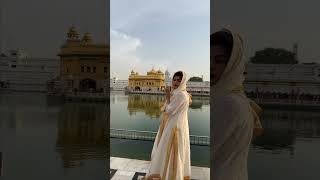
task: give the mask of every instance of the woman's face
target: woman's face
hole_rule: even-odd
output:
[[[211,77],[213,77],[213,83],[216,84],[221,77],[227,65],[228,61],[227,52],[225,48],[221,46],[217,45],[214,45],[214,46],[210,48],[210,55],[211,61],[213,65],[210,67],[212,67],[211,72]]]
[[[172,85],[173,89],[177,89],[179,86],[182,80],[182,77],[178,76],[175,76],[172,81]]]

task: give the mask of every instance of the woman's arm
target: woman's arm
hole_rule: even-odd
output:
[[[170,115],[174,115],[176,113],[185,105],[186,105],[187,101],[186,96],[185,98],[184,94],[180,93],[176,93],[176,94],[170,97],[170,102],[168,102],[168,104],[165,109],[165,112]]]

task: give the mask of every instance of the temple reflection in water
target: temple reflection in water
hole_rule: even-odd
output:
[[[161,114],[160,108],[164,105],[165,99],[165,97],[164,96],[154,95],[147,95],[133,94],[129,94],[128,97],[128,104],[127,108],[130,116],[136,113],[137,112],[144,112],[146,116],[153,118],[154,117],[159,118]]]
[[[128,97],[128,104],[127,108],[130,116],[138,112],[144,112],[146,116],[150,117],[151,118],[159,118],[161,115],[161,107],[164,105],[165,101],[165,96],[161,95],[133,94],[129,94]],[[190,108],[194,109],[198,109],[202,108],[203,105],[209,105],[209,98],[203,97],[198,97],[196,96],[192,98],[193,100],[191,106],[190,104]]]
[[[97,159],[106,158],[107,152],[107,143],[106,138],[108,137],[106,133],[107,133],[109,118],[107,106],[103,104],[89,104],[85,103],[81,104],[71,103],[66,103],[62,108],[58,122],[56,150],[61,156],[65,167],[69,168],[71,167],[80,166],[82,160],[93,160]]]
[[[320,123],[318,120],[320,117],[320,112],[311,111],[283,110],[265,109],[262,116],[262,124],[265,130],[264,134],[256,139],[254,142],[254,148],[262,149],[266,150],[277,151],[288,150],[292,156],[294,154],[294,149],[296,141],[302,141],[306,139],[320,138]]]

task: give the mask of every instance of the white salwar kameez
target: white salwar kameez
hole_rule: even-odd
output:
[[[213,139],[214,143],[213,145],[214,151],[213,164],[213,180],[248,180],[247,171],[247,159],[253,131],[254,123],[250,112],[249,103],[247,99],[239,94],[235,93],[231,93],[216,100],[213,104],[215,106],[212,115],[213,119],[213,123],[215,127],[213,133]]]
[[[176,89],[172,91],[169,105],[166,102],[163,109],[164,113],[162,117],[161,122],[154,144],[152,151],[150,167],[145,179],[151,180],[155,179],[168,180],[189,180],[191,176],[190,149],[189,134],[188,115],[188,111],[190,100],[190,96],[186,90],[186,76],[183,72],[183,77],[180,86]]]
[[[233,34],[233,46],[231,56],[225,69],[219,81],[213,86],[212,101],[213,111],[211,112],[213,127],[213,168],[213,174],[211,175],[213,180],[248,180],[247,169],[247,164],[248,154],[252,138],[256,134],[260,134],[262,129],[258,115],[261,110],[259,106],[245,96],[243,88],[243,84],[244,78],[243,73],[245,69],[245,64],[243,60],[243,46],[242,39],[237,34]]]

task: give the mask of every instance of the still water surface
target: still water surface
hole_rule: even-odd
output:
[[[262,123],[265,129],[265,134],[254,141],[251,147],[248,163],[249,179],[269,180],[272,179],[288,179],[292,180],[309,179],[319,179],[320,175],[319,167],[320,163],[320,111],[304,111],[297,109],[290,109],[279,107],[272,109],[264,109],[262,116]],[[111,95],[111,127],[116,128],[153,131],[158,131],[160,113],[159,108],[164,101],[164,97],[148,95],[126,95],[119,93],[115,93]],[[194,97],[194,104],[190,107],[189,114],[189,118],[190,134],[197,135],[209,136],[210,107],[208,99]],[[153,143],[146,141],[136,141],[111,139],[111,154],[115,156],[149,160]],[[199,146],[192,146],[191,151],[192,165],[210,167],[209,156],[209,147]]]
[[[106,174],[106,163],[107,145],[105,140],[106,136],[105,132],[108,124],[108,109],[105,104],[97,103],[74,103],[64,102],[56,98],[47,98],[45,94],[29,93],[13,93],[11,94],[0,94],[0,151],[4,153],[3,168],[3,180],[22,179],[75,179],[79,180],[96,179],[104,179]],[[265,134],[254,141],[249,156],[248,168],[249,172],[249,179],[269,180],[274,179],[284,179],[297,180],[304,179],[317,180],[320,176],[319,166],[320,162],[320,112],[316,111],[286,110],[282,108],[275,109],[264,109],[262,123],[266,130]],[[111,108],[111,128],[157,131],[160,115],[159,108],[164,99],[160,96],[139,95],[129,96],[122,93],[113,93],[110,100]],[[111,155],[115,156],[149,160],[153,143],[148,141],[139,141],[111,139]],[[189,116],[190,134],[209,136],[209,125],[210,109],[209,100],[204,98],[194,98],[194,102],[190,109]],[[192,164],[198,166],[209,166],[209,146],[191,146]]]
[[[102,104],[74,103],[66,103],[56,98],[47,98],[45,94],[29,93],[13,93],[9,94],[0,94],[0,151],[3,152],[3,175],[0,179],[6,180],[35,179],[33,180],[41,179],[52,180],[63,179],[67,180],[74,179],[80,180],[97,179],[105,179],[106,175],[106,159],[107,147],[106,143],[107,113],[106,105]]]
[[[276,109],[266,109],[264,110],[262,123],[266,130],[264,135],[256,139],[252,146],[249,156],[249,160],[248,164],[249,168],[249,175],[250,179],[268,180],[273,179],[279,179],[302,180],[300,179],[316,180],[320,179],[320,173],[319,169],[320,161],[320,111],[302,111],[297,109],[293,110],[280,110],[285,108],[280,107]]]
[[[122,129],[146,131],[150,131],[157,132],[159,127],[161,114],[160,107],[164,104],[165,98],[163,95],[150,95],[132,94],[126,95],[121,92],[113,92],[110,97],[111,115],[110,127],[116,129]],[[210,114],[209,97],[193,97],[193,101],[189,109],[188,116],[189,114],[189,123],[190,135],[205,136],[210,136],[210,126],[209,122]],[[153,144],[151,141],[145,141],[116,139],[112,138],[111,141],[111,156],[131,158],[135,159],[150,160],[150,156]],[[210,149],[209,146],[201,146],[191,145],[191,159],[192,165],[197,166],[209,167],[210,165],[209,153]]]

